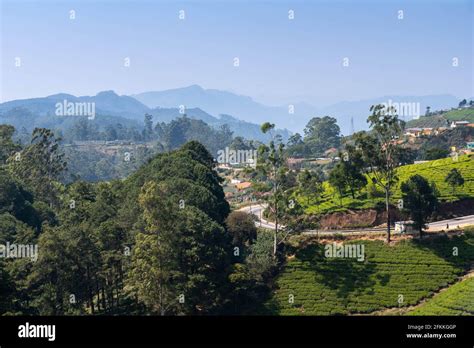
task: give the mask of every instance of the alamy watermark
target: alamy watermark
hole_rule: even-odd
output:
[[[56,108],[55,112],[56,116],[87,116],[89,120],[95,119],[95,102],[71,102],[64,98],[63,102],[59,102],[55,104],[55,108]]]
[[[218,156],[216,161],[221,164],[228,164],[235,165],[240,164],[255,167],[257,163],[258,154],[258,150],[236,150],[230,149],[227,146],[224,150],[220,150],[217,152]]]
[[[355,258],[360,262],[364,261],[365,257],[365,246],[362,244],[340,244],[334,243],[330,244],[325,244],[325,258]]]
[[[38,258],[38,245],[36,244],[27,245],[23,244],[17,244],[8,242],[5,244],[0,244],[0,258],[30,258],[34,262],[36,262]]]
[[[414,119],[418,119],[420,116],[420,102],[393,102],[390,98],[387,102],[381,103],[390,114],[395,113],[399,116],[407,117],[411,117]]]

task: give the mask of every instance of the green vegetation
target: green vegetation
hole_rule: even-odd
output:
[[[470,277],[462,281],[451,286],[444,291],[430,299],[413,310],[408,312],[407,315],[420,315],[424,316],[431,315],[474,315],[474,277]]]
[[[455,168],[454,168],[449,171],[449,172],[447,176],[445,177],[445,181],[448,185],[452,187],[452,193],[454,196],[454,194],[456,187],[458,187],[463,186],[465,181],[463,177],[459,171]]]
[[[445,118],[451,121],[459,121],[463,120],[471,122],[474,122],[474,108],[466,108],[468,109],[456,110],[452,110],[445,113],[443,115]]]
[[[442,159],[418,164],[406,165],[395,169],[399,179],[393,189],[392,204],[401,198],[400,186],[412,176],[417,174],[422,176],[434,184],[439,192],[439,200],[444,201],[451,201],[465,198],[474,197],[474,156],[470,155],[464,155],[458,157],[457,161],[451,158]],[[369,182],[354,199],[350,195],[346,195],[340,200],[337,196],[337,191],[326,182],[322,183],[325,189],[324,193],[318,202],[320,204],[307,204],[307,199],[304,194],[298,195],[298,200],[302,206],[306,207],[306,213],[325,213],[350,209],[359,209],[374,208],[384,202],[384,193],[372,186],[369,179]],[[464,185],[459,187],[454,193],[451,186],[445,181],[445,177],[451,169],[456,169],[460,172],[464,179]]]
[[[409,128],[429,128],[448,127],[449,123],[447,119],[442,115],[434,115],[430,116],[427,116],[423,117],[423,116],[418,119],[411,120],[407,122],[406,127]]]
[[[436,196],[436,187],[430,184],[427,179],[417,174],[411,177],[401,185],[403,209],[410,217],[413,221],[413,227],[420,232],[420,239],[422,236],[422,232],[428,220],[436,210],[438,206],[438,200]]]
[[[267,283],[275,265],[267,239],[255,237],[255,228],[248,216],[239,216],[239,221],[227,220],[230,210],[221,186],[221,180],[214,168],[213,155],[199,142],[188,142],[178,150],[157,155],[124,180],[94,183],[76,180],[66,185],[60,181],[67,166],[57,137],[49,129],[34,129],[32,143],[24,148],[12,146],[0,156],[0,243],[37,245],[39,251],[36,261],[25,257],[0,259],[0,315],[164,314],[168,315],[213,314],[234,314],[253,311],[268,291]],[[0,126],[0,144],[12,144],[12,128]],[[237,298],[233,296],[238,291],[244,296]]]
[[[324,246],[320,244],[312,244],[303,249],[296,249],[294,258],[290,258],[276,281],[276,290],[273,297],[266,304],[266,313],[286,315],[335,315],[359,313],[368,313],[392,307],[402,307],[414,305],[424,298],[431,296],[435,291],[452,283],[469,268],[474,256],[474,237],[470,235],[450,238],[442,237],[431,240],[418,240],[402,241],[392,247],[380,241],[358,241],[353,244],[363,244],[365,248],[365,261],[360,262],[355,259],[326,258],[324,254]],[[453,247],[458,247],[458,256],[453,255]],[[290,303],[291,294],[294,296],[294,302]]]
[[[457,110],[453,110],[424,117],[420,117],[419,119],[407,122],[407,128],[414,128],[416,127],[425,128],[448,127],[448,122],[455,121],[465,121],[474,122],[474,108],[466,108],[468,109]]]
[[[304,141],[310,152],[313,156],[319,156],[323,155],[325,150],[333,147],[338,148],[341,142],[340,129],[335,118],[324,116],[323,118],[315,117],[310,120],[306,126],[304,132],[305,136]]]

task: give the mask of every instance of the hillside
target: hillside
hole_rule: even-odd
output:
[[[453,121],[460,120],[464,120],[472,122],[474,122],[474,108],[467,108],[469,109],[457,110],[452,110],[442,115],[449,120]]]
[[[418,174],[423,176],[435,184],[439,191],[439,199],[443,201],[450,201],[474,197],[474,155],[459,156],[457,161],[449,158],[431,161],[425,163],[402,166],[397,169],[399,180],[393,194],[392,204],[401,197],[400,188],[401,183],[407,180],[413,175]],[[325,187],[325,192],[318,205],[314,201],[308,206],[306,197],[300,195],[298,200],[306,209],[307,213],[327,213],[335,211],[343,211],[349,209],[361,209],[374,208],[384,201],[383,193],[377,191],[369,195],[371,188],[367,186],[353,199],[348,193],[341,199],[334,189],[326,182],[322,185]],[[443,181],[447,174],[453,168],[458,169],[461,173],[465,180],[464,185],[456,189],[454,195],[451,188]]]
[[[451,286],[444,291],[430,299],[415,309],[407,313],[407,315],[474,315],[474,277],[470,277],[462,281]]]
[[[0,104],[0,115],[7,116],[10,110],[17,108],[23,108],[38,116],[55,115],[56,107],[56,103],[63,103],[65,99],[69,102],[80,102],[95,103],[95,111],[97,115],[108,115],[119,116],[141,121],[145,112],[149,111],[149,108],[135,99],[124,95],[120,96],[112,91],[103,91],[94,96],[75,96],[63,93],[51,95],[46,97],[17,100],[10,101]]]
[[[225,114],[233,115],[243,121],[261,124],[270,120],[279,127],[286,128],[296,131],[302,130],[314,112],[315,108],[301,103],[295,103],[295,110],[294,114],[288,114],[288,105],[280,106],[268,106],[254,101],[251,97],[237,94],[226,91],[214,89],[205,89],[198,85],[192,85],[190,86],[160,91],[153,91],[132,95],[136,99],[152,108],[158,106],[171,108],[180,105],[184,105],[188,108],[201,108],[214,115]]]
[[[439,198],[445,201],[452,200],[456,200],[461,198],[474,197],[474,155],[459,156],[457,161],[450,158],[436,160],[423,163],[403,166],[397,169],[398,174],[400,179],[398,183],[397,188],[394,194],[394,198],[398,198],[401,196],[400,187],[401,183],[407,180],[413,175],[418,174],[423,176],[429,180],[435,183],[440,193]],[[452,189],[444,180],[448,172],[454,168],[458,169],[461,173],[465,180],[464,185],[456,190],[454,194],[452,193]]]
[[[436,116],[421,117],[418,119],[407,122],[406,127],[407,128],[434,128],[445,127],[449,126],[449,120],[443,115],[434,115]]]
[[[13,125],[18,129],[24,128],[29,132],[35,127],[43,127],[65,131],[73,125],[79,117],[72,117],[56,116],[56,104],[66,101],[76,103],[95,103],[95,116],[92,122],[95,129],[105,129],[108,125],[116,123],[138,128],[142,128],[145,112],[154,115],[153,122],[168,122],[182,116],[178,107],[181,103],[164,103],[170,107],[158,107],[150,108],[136,99],[125,95],[118,96],[114,91],[103,91],[94,96],[83,96],[77,97],[73,95],[61,93],[41,98],[35,98],[9,101],[4,103],[0,103],[0,124],[4,123]],[[214,116],[198,107],[190,107],[186,109],[187,117],[201,120],[213,127],[218,128],[226,123],[234,133],[234,136],[241,136],[251,140],[256,140],[265,142],[271,137],[262,133],[257,119],[253,117],[252,122],[247,122],[229,115],[223,115],[219,117]],[[285,141],[291,134],[287,129],[277,129],[276,133],[281,135]],[[221,110],[218,114],[225,112]]]
[[[367,130],[368,126],[366,119],[369,114],[369,110],[372,105],[391,102],[396,103],[413,103],[419,105],[419,110],[422,114],[428,105],[435,109],[445,109],[459,102],[458,98],[448,94],[419,96],[386,95],[374,98],[358,100],[343,100],[332,103],[328,100],[311,98],[305,101],[291,100],[279,101],[277,105],[265,105],[248,96],[238,94],[222,90],[212,89],[206,89],[198,85],[193,85],[185,87],[158,91],[143,92],[132,96],[144,104],[152,108],[158,106],[170,108],[179,105],[185,105],[190,108],[200,108],[214,115],[226,113],[248,122],[262,123],[270,120],[279,127],[288,129],[294,132],[302,132],[307,123],[312,117],[329,115],[336,118],[343,134],[347,135],[352,133],[351,120],[354,122],[354,131]],[[405,119],[410,120],[415,115],[400,115]],[[289,104],[294,106],[294,113],[288,113]]]
[[[427,128],[446,127],[450,121],[459,121],[463,120],[468,121],[474,123],[474,108],[469,108],[460,110],[457,109],[446,112],[442,114],[437,114],[430,116],[425,117],[423,116],[416,120],[412,120],[407,123],[406,128],[413,128],[417,127],[422,128]]]
[[[436,291],[456,281],[459,276],[468,270],[474,256],[474,237],[470,235],[450,238],[444,237],[425,241],[408,240],[402,241],[394,246],[389,246],[380,241],[360,241],[352,243],[365,245],[365,259],[362,263],[354,259],[332,258],[325,257],[323,244],[313,244],[303,249],[298,248],[293,258],[290,257],[276,281],[276,288],[272,298],[265,304],[267,314],[293,315],[343,315],[361,313],[369,313],[387,308],[411,306],[430,296]],[[459,256],[452,256],[453,247],[459,247]],[[289,301],[290,295],[294,295],[294,304]]]

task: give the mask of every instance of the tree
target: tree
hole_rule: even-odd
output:
[[[418,229],[420,234],[420,239],[422,236],[422,232],[428,219],[435,211],[438,205],[438,200],[436,194],[436,189],[423,177],[419,175],[415,175],[410,177],[407,181],[402,183],[401,188],[403,204],[403,210],[409,214],[414,223],[414,228]]]
[[[383,105],[375,105],[370,108],[371,114],[367,120],[372,131],[368,134],[364,132],[356,134],[356,145],[360,150],[363,155],[364,162],[368,167],[371,174],[372,182],[380,187],[385,193],[385,202],[387,218],[387,242],[390,242],[391,223],[390,208],[390,199],[392,192],[392,188],[397,180],[396,169],[400,163],[400,158],[403,152],[399,145],[398,140],[402,133],[404,126],[404,122],[399,119],[393,107],[387,107]]]
[[[307,204],[309,205],[311,200],[316,200],[324,191],[322,184],[322,180],[319,173],[313,173],[307,170],[299,172],[297,180],[300,190],[303,193],[307,196]]]
[[[454,195],[456,187],[463,186],[465,181],[462,175],[457,168],[453,168],[447,175],[445,178],[445,182],[452,187],[452,194]]]
[[[84,304],[88,303],[92,307],[91,289],[96,269],[97,258],[91,255],[98,255],[90,237],[90,232],[83,223],[67,224],[53,228],[46,227],[39,239],[38,247],[40,251],[38,261],[34,263],[32,271],[28,278],[29,287],[34,294],[36,307],[41,315],[85,314]]]
[[[342,160],[342,162],[338,163],[342,166],[342,170],[346,179],[346,186],[349,187],[350,192],[353,199],[355,198],[355,192],[357,192],[367,184],[367,179],[363,172],[364,168],[363,154],[357,149],[351,145],[346,145],[345,149],[345,153],[341,153],[339,156]]]
[[[430,111],[431,107],[429,106],[428,107],[427,105],[425,114],[426,118],[428,116],[430,116]]]
[[[341,198],[342,198],[348,188],[353,199],[355,198],[355,192],[357,192],[367,184],[367,179],[363,172],[364,166],[363,156],[360,150],[351,145],[346,145],[345,152],[339,154],[341,161],[337,163],[331,171],[329,177],[329,182],[333,187],[337,189]]]
[[[424,157],[424,160],[433,160],[445,158],[449,155],[450,151],[447,149],[438,147],[434,147],[426,150],[423,157]]]
[[[174,150],[189,141],[197,141],[204,145],[209,151],[215,155],[219,149],[221,150],[230,145],[232,141],[232,132],[228,126],[224,125],[217,129],[212,128],[203,121],[189,118],[184,116],[173,120],[169,124],[162,123],[157,131],[160,135],[160,140],[167,150]]]
[[[147,113],[146,112],[144,120],[144,124],[143,137],[145,141],[148,141],[152,139],[153,135],[153,120],[152,122],[153,116]]]
[[[299,133],[295,133],[288,139],[287,144],[287,150],[286,150],[289,156],[295,156],[299,157],[308,154],[308,147],[304,142],[302,137]]]
[[[229,214],[226,220],[227,231],[231,234],[232,238],[232,244],[242,250],[250,245],[257,237],[257,229],[256,229],[254,216],[242,211],[234,211]]]
[[[467,104],[467,100],[465,99],[463,99],[459,104],[459,106],[460,108],[465,106]]]
[[[331,186],[337,190],[339,195],[340,200],[340,204],[342,207],[342,197],[344,196],[347,183],[347,179],[345,175],[344,167],[342,163],[338,163],[330,172],[328,180]]]
[[[20,150],[21,148],[19,145],[14,143],[12,139],[15,129],[12,125],[0,125],[0,166],[4,165],[9,157],[15,152]]]
[[[305,137],[304,141],[311,150],[312,154],[317,156],[324,153],[324,151],[332,147],[339,147],[341,142],[340,129],[335,118],[327,116],[321,117],[314,117],[309,121],[304,130]]]
[[[278,266],[277,261],[273,256],[272,250],[273,248],[273,236],[271,231],[263,230],[258,233],[255,241],[250,245],[248,255],[243,263],[237,263],[233,265],[233,270],[229,277],[232,288],[233,299],[231,313],[240,315],[254,314],[259,305],[267,299],[271,289],[271,280]]]
[[[64,159],[64,154],[60,148],[60,144],[61,138],[57,138],[51,130],[43,128],[35,128],[32,135],[31,144],[22,150],[18,156],[10,157],[8,161],[13,174],[15,177],[19,178],[20,182],[32,190],[36,197],[47,202],[52,206],[57,203],[57,195],[58,191],[54,181],[59,180],[67,168],[67,164]]]
[[[5,268],[5,262],[0,258],[0,315],[4,315],[5,313],[9,313],[13,310],[13,306],[14,300],[17,296],[16,291],[13,280]]]
[[[33,227],[39,228],[40,223],[38,215],[33,205],[33,197],[31,193],[27,191],[14,180],[5,169],[0,169],[0,214],[5,213],[9,213],[19,220],[24,222]]]
[[[286,203],[285,192],[283,184],[286,173],[288,170],[284,155],[284,144],[275,142],[275,138],[273,132],[275,125],[267,122],[260,127],[263,133],[270,133],[272,139],[268,145],[261,145],[259,149],[259,155],[257,169],[262,175],[263,180],[270,186],[271,194],[266,198],[268,202],[270,212],[275,221],[275,226],[273,236],[273,255],[276,259],[277,249],[278,245],[284,240],[278,241],[280,223],[280,219],[284,217],[284,211]]]
[[[291,135],[288,140],[287,142],[287,146],[293,146],[303,144],[303,140],[302,136],[298,133],[294,133],[296,134]]]
[[[274,257],[272,257],[272,249],[273,239],[271,233],[263,231],[260,233],[258,233],[257,238],[250,248],[250,252],[246,259],[246,263],[249,270],[253,278],[259,281],[263,281],[269,278],[272,273],[277,265]]]
[[[105,132],[105,139],[109,141],[117,140],[118,138],[118,134],[116,128],[112,125],[110,125],[106,127]]]
[[[238,136],[234,138],[229,146],[229,148],[233,149],[234,150],[249,150],[252,148],[246,142],[244,138],[240,136]]]
[[[170,188],[164,183],[149,182],[143,187],[139,202],[143,208],[143,218],[146,224],[144,231],[137,234],[128,281],[128,289],[153,312],[161,315],[174,314],[212,314],[224,304],[226,285],[232,247],[229,238],[222,227],[197,208],[188,205],[179,209],[179,202],[170,198]]]

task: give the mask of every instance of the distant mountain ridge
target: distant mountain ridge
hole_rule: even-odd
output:
[[[370,106],[381,103],[417,103],[420,115],[425,115],[426,107],[430,106],[431,110],[444,109],[457,105],[459,98],[448,94],[420,96],[386,96],[355,101],[343,101],[324,107],[317,107],[305,102],[296,102],[292,104],[277,106],[269,106],[256,102],[250,97],[213,89],[205,89],[197,85],[192,85],[187,87],[158,91],[147,92],[131,95],[136,99],[149,107],[177,107],[181,105],[190,108],[200,108],[212,114],[229,114],[241,120],[260,124],[267,121],[274,123],[281,128],[286,128],[294,132],[301,132],[312,117],[321,116],[331,116],[336,118],[343,134],[347,135],[354,131],[366,130],[368,126],[366,120],[370,112]],[[402,116],[407,121],[419,115]]]
[[[57,102],[62,103],[65,99],[69,102],[95,102],[96,114],[120,116],[133,119],[138,119],[142,120],[145,112],[149,111],[149,108],[134,98],[127,96],[120,96],[112,91],[103,91],[94,96],[83,96],[77,97],[73,95],[62,93],[52,95],[45,97],[39,98],[23,99],[10,101],[0,104],[0,114],[3,114],[9,110],[19,107],[27,109],[31,112],[41,116],[48,115],[55,115],[56,107]]]
[[[12,124],[17,128],[47,127],[52,128],[58,127],[62,129],[72,125],[75,121],[75,117],[56,116],[56,104],[65,101],[75,103],[95,103],[96,118],[90,121],[99,123],[106,121],[108,124],[114,122],[114,117],[119,123],[142,127],[145,113],[153,115],[153,122],[168,122],[183,115],[178,106],[170,107],[159,107],[151,108],[132,97],[124,95],[120,96],[112,91],[103,91],[94,96],[83,96],[77,97],[73,95],[62,93],[56,94],[41,98],[34,98],[9,101],[0,104],[0,123],[4,122]],[[249,139],[268,141],[270,136],[261,132],[259,124],[243,121],[228,115],[221,117],[216,117],[197,107],[188,109],[184,110],[188,117],[201,120],[214,127],[219,127],[227,123],[236,136],[243,136]],[[278,129],[277,131],[285,140],[291,135],[290,131]]]
[[[262,135],[258,126],[267,121],[274,123],[285,140],[291,133],[287,129],[293,132],[302,132],[309,120],[313,117],[331,116],[337,119],[343,135],[348,135],[353,131],[368,130],[368,125],[366,121],[371,105],[382,103],[415,103],[421,117],[425,114],[427,105],[432,111],[451,108],[459,103],[460,99],[449,94],[439,95],[415,96],[386,96],[370,99],[351,101],[343,101],[324,107],[317,107],[305,102],[301,102],[280,106],[268,106],[255,101],[250,97],[215,89],[205,89],[197,85],[192,85],[187,87],[158,91],[146,92],[130,96],[124,95],[119,96],[114,91],[103,91],[94,96],[82,96],[78,97],[68,94],[61,93],[42,98],[36,98],[10,101],[0,104],[0,117],[16,108],[23,108],[27,110],[34,116],[41,116],[48,119],[48,125],[55,116],[55,106],[57,102],[61,102],[66,99],[72,102],[95,102],[96,111],[97,115],[105,115],[124,118],[135,122],[139,125],[143,125],[143,118],[145,113],[153,114],[155,122],[168,122],[177,117],[183,116],[179,107],[183,106],[189,117],[199,119],[215,127],[228,123],[236,135],[262,140],[268,139],[267,135]],[[402,119],[409,121],[418,115],[401,115]],[[223,115],[227,115],[224,120]]]

